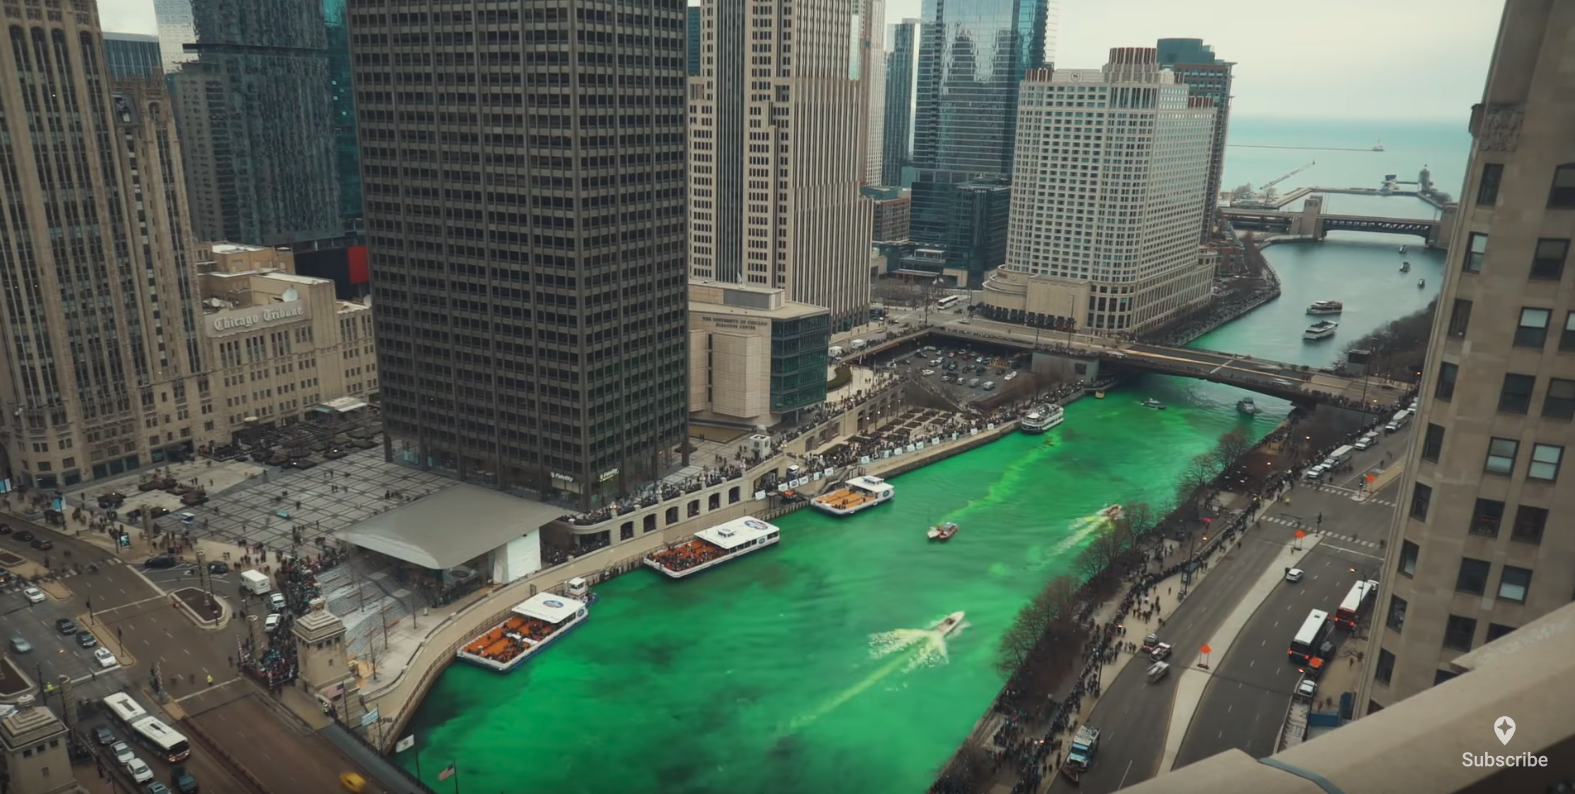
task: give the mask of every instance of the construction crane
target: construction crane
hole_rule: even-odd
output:
[[[1259,192],[1266,197],[1270,195],[1272,190],[1275,185],[1316,165],[1316,161],[1312,161],[1263,185],[1259,188]]]

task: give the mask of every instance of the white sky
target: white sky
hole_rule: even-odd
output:
[[[1257,116],[1315,117],[1342,119],[1464,120],[1472,104],[1479,101],[1502,9],[1503,0],[1318,0],[1300,3],[1283,0],[1060,0],[1057,64],[1068,69],[1101,67],[1111,46],[1153,46],[1159,37],[1202,37],[1221,57],[1236,62],[1233,113]],[[153,0],[98,0],[105,31],[156,33]],[[922,0],[887,0],[887,21],[920,16]]]

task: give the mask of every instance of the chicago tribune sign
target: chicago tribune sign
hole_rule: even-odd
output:
[[[304,303],[294,302],[234,311],[228,311],[211,315],[207,318],[207,329],[210,336],[228,335],[274,324],[278,322],[302,318],[306,316],[306,307]]]

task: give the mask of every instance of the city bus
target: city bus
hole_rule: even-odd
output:
[[[185,737],[154,717],[149,716],[141,719],[130,726],[139,743],[168,762],[175,763],[185,760],[190,754],[190,745]]]
[[[1379,582],[1374,580],[1367,580],[1357,582],[1342,602],[1335,615],[1335,622],[1338,627],[1353,631],[1358,618],[1370,601],[1375,599],[1379,586]]]
[[[115,693],[104,698],[102,702],[116,720],[125,727],[130,728],[133,724],[149,715],[132,697],[123,693]]]
[[[1327,638],[1332,628],[1327,613],[1320,610],[1311,610],[1310,614],[1294,638],[1289,649],[1289,657],[1292,663],[1299,665],[1307,664]]]
[[[938,309],[943,310],[948,309],[954,306],[961,300],[961,296],[955,295],[949,295],[938,300],[936,305]]]

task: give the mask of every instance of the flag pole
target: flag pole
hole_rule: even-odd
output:
[[[459,780],[457,762],[454,765],[454,794],[459,794]]]

